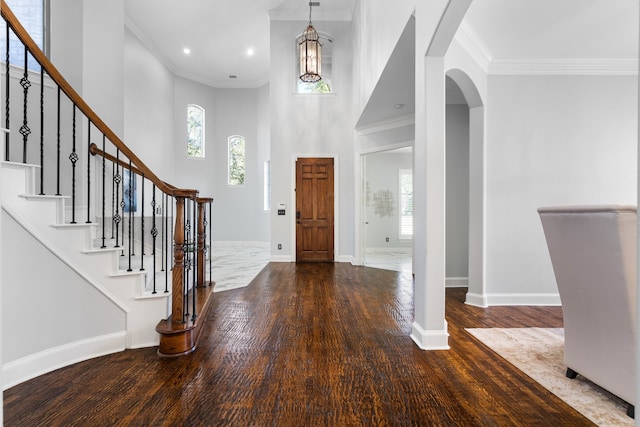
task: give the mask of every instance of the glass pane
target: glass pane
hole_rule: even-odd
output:
[[[400,234],[401,238],[410,238],[413,233],[413,194],[412,171],[407,169],[399,170],[400,200],[400,216]]]
[[[228,181],[228,185],[243,185],[245,181],[245,139],[241,136],[231,136],[228,141],[229,158]]]
[[[197,106],[187,106],[187,155],[193,157],[204,157],[204,109]]]
[[[41,50],[44,50],[44,0],[8,0],[7,3],[20,22]],[[10,64],[24,69],[24,46],[10,30],[9,45]],[[3,26],[0,36],[1,58],[4,63],[6,58],[6,33],[5,26]],[[30,55],[28,55],[27,64],[27,69],[39,72],[41,68],[35,59]]]

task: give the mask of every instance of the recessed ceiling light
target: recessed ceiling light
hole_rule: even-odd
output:
[[[395,103],[394,108],[399,109],[400,109],[404,108],[404,104],[402,104],[398,103],[400,104],[396,104]]]
[[[183,50],[183,53],[187,55],[189,55],[191,52],[192,51],[188,48],[186,46]]]
[[[237,75],[229,75],[229,78],[232,79],[237,79]]]
[[[246,52],[247,56],[249,56],[249,57],[253,56],[255,52],[254,52],[253,48],[248,48]]]

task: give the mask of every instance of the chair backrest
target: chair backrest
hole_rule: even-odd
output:
[[[635,402],[635,352],[637,220],[636,207],[613,205],[609,206],[587,206],[547,207],[538,209],[541,219],[562,303],[565,331],[565,362],[570,368],[631,403]]]

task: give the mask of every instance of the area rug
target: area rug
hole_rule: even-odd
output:
[[[620,399],[589,381],[580,375],[573,381],[565,376],[566,370],[564,363],[564,329],[530,328],[469,328],[467,331],[498,354],[599,426],[633,426],[635,421],[626,415],[626,404]]]

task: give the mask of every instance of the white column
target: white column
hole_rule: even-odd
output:
[[[447,323],[445,319],[445,140],[445,85],[444,60],[442,56],[432,57],[428,56],[421,58],[424,62],[424,96],[420,107],[416,104],[416,136],[414,156],[414,213],[415,235],[414,241],[415,279],[415,318],[412,328],[412,338],[421,349],[449,349]]]
[[[429,350],[448,349],[448,335],[445,314],[445,187],[446,180],[445,153],[445,81],[444,56],[472,0],[436,0],[419,3],[416,8],[416,88],[414,166],[414,227],[415,315],[411,337],[420,348]]]

